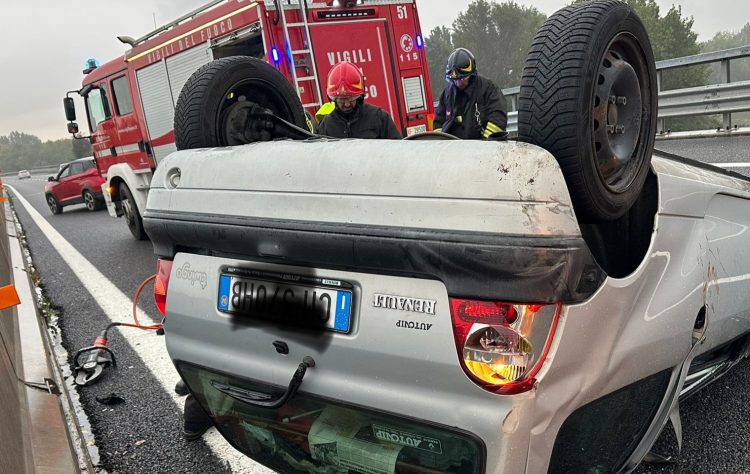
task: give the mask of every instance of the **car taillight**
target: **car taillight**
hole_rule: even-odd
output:
[[[156,278],[154,282],[154,295],[155,303],[162,316],[166,316],[166,303],[168,287],[173,262],[169,260],[158,259],[157,266]]]
[[[535,376],[540,370],[549,351],[557,327],[562,305],[517,304],[502,302],[450,298],[450,302],[455,342],[462,368],[472,381],[486,390],[501,394],[515,394],[530,390],[536,382]]]

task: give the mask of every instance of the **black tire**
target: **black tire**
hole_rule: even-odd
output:
[[[99,200],[96,197],[89,189],[83,191],[82,197],[85,205],[88,211],[95,211],[99,210],[101,205]]]
[[[62,214],[63,208],[52,194],[46,194],[46,201],[51,212],[55,215]]]
[[[123,216],[131,233],[136,240],[144,240],[148,238],[143,226],[142,216],[141,216],[137,205],[129,189],[125,183],[120,183],[120,194],[121,204],[123,211]]]
[[[187,149],[237,145],[246,143],[228,134],[229,126],[236,113],[252,103],[271,110],[273,114],[303,129],[307,129],[307,120],[301,103],[293,87],[281,73],[264,61],[255,58],[243,56],[232,56],[213,61],[203,66],[193,73],[181,91],[176,105],[174,122],[175,140],[178,149]]]
[[[655,139],[657,106],[656,72],[651,44],[641,20],[627,4],[614,0],[595,0],[563,8],[550,17],[536,35],[525,64],[520,91],[518,118],[519,139],[544,147],[556,157],[565,177],[578,218],[584,222],[611,221],[625,214],[640,194],[648,173]]]

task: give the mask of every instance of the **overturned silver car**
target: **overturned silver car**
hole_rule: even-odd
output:
[[[455,140],[363,141],[319,138],[236,144],[236,119],[205,148],[180,150],[161,161],[152,181],[144,223],[160,261],[158,285],[165,291],[167,347],[178,371],[221,433],[240,451],[279,472],[460,473],[618,472],[632,470],[645,456],[681,401],[748,355],[750,327],[750,255],[747,232],[750,221],[750,181],[734,173],[653,150],[655,95],[652,54],[639,19],[621,2],[605,0],[565,7],[542,28],[527,62],[519,114],[520,141],[470,142]],[[556,58],[582,74],[576,83],[543,84],[546,36],[580,35],[583,27],[593,40]],[[221,59],[199,70],[183,91],[180,102],[206,100],[205,90],[224,66]],[[176,138],[233,112],[203,105],[194,123],[184,114]],[[591,23],[563,21],[572,17],[597,19]],[[273,114],[301,126],[277,109]],[[616,128],[617,119],[635,130]],[[251,124],[255,111],[242,116]]]

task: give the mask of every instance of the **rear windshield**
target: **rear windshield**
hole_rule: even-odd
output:
[[[271,468],[283,473],[337,473],[394,474],[460,473],[467,474],[483,472],[484,453],[482,444],[473,436],[442,427],[318,398],[299,392],[278,410],[257,408],[229,396],[224,392],[245,393],[254,396],[268,394],[278,398],[284,390],[210,371],[187,364],[181,364],[177,367],[196,398],[213,419],[218,429],[233,446],[248,456]]]

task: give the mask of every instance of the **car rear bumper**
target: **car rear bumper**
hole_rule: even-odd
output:
[[[531,301],[541,303],[580,302],[591,296],[602,283],[606,277],[581,237],[536,237],[394,228],[354,225],[336,225],[311,222],[283,222],[254,218],[203,217],[200,222],[192,216],[188,219],[176,212],[161,212],[149,210],[144,217],[144,225],[153,243],[156,255],[171,258],[177,248],[208,249],[218,255],[241,255],[249,259],[284,261],[313,267],[356,268],[362,271],[431,278],[445,282],[452,294],[483,299],[507,297],[515,301]],[[215,239],[218,228],[223,238]]]

